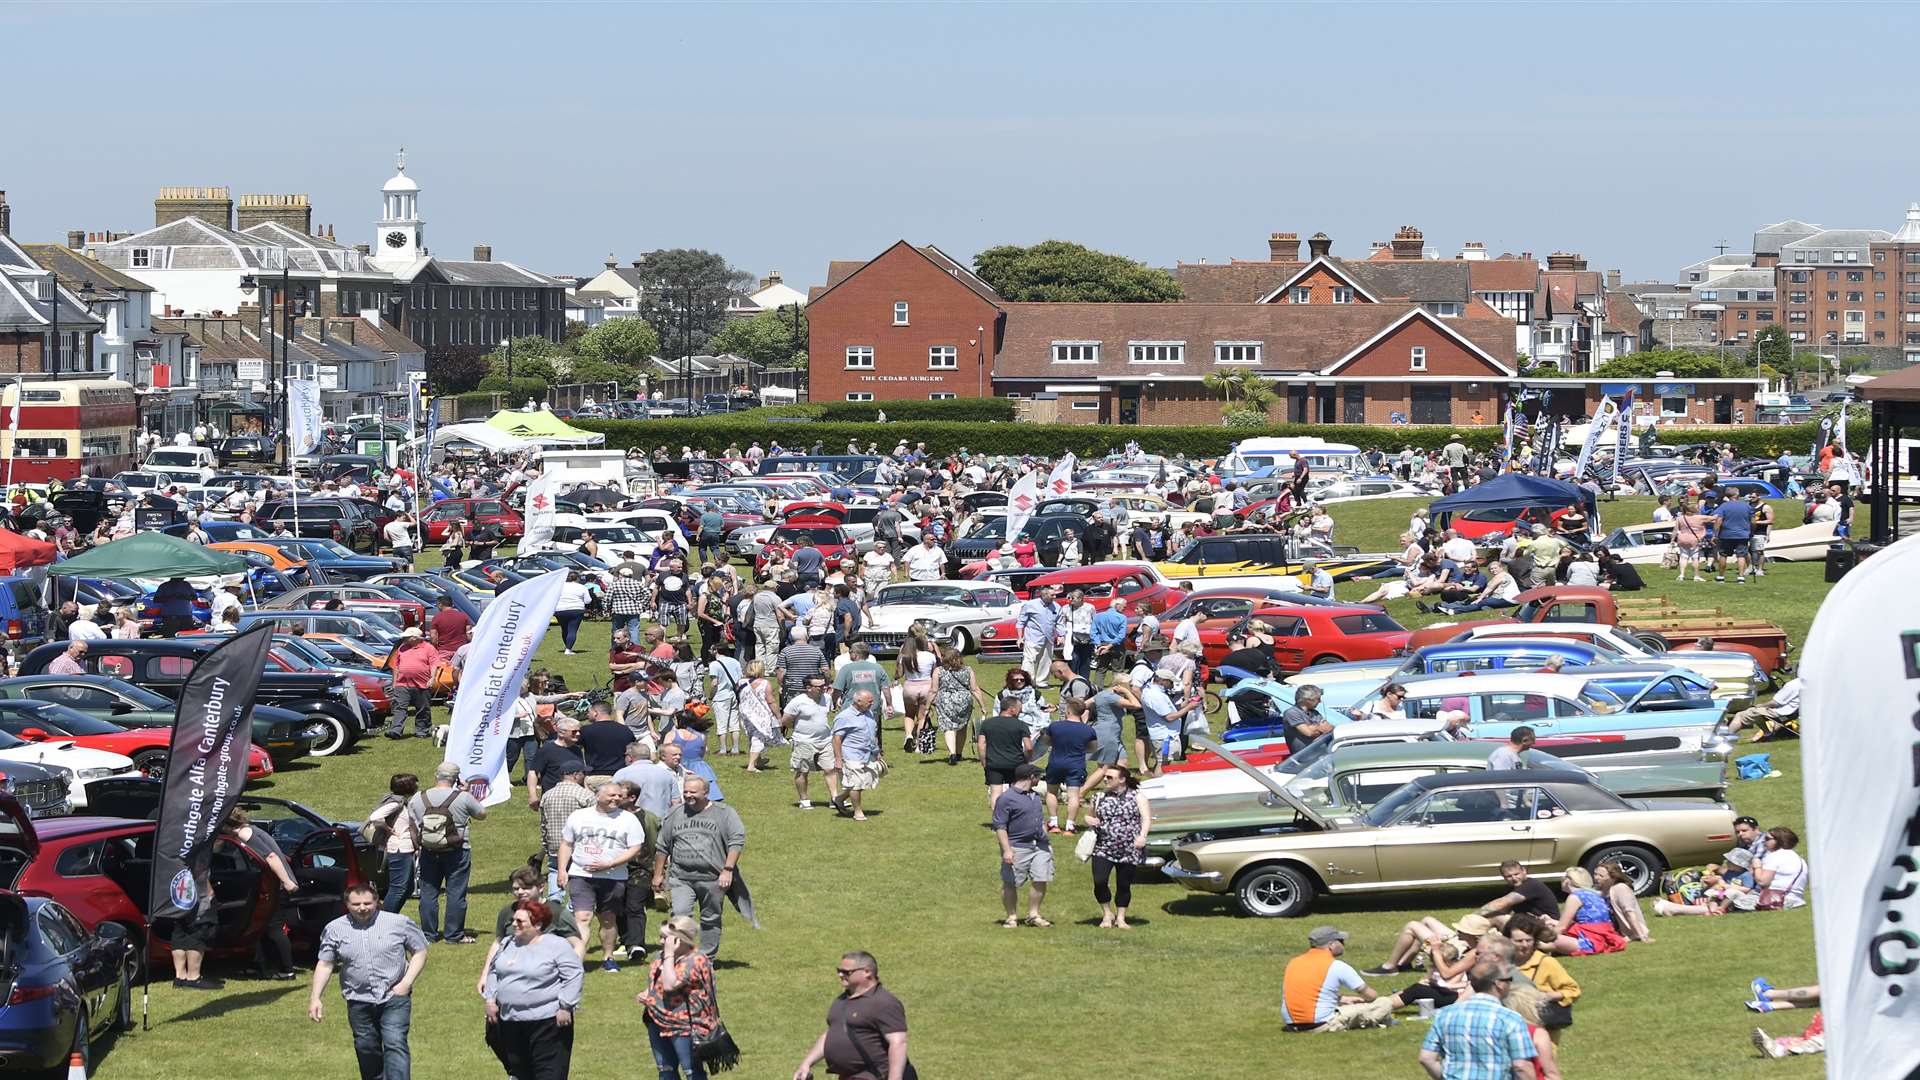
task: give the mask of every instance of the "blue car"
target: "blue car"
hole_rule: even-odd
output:
[[[271,543],[291,557],[302,558],[319,565],[331,582],[363,581],[378,575],[400,571],[406,568],[397,560],[382,556],[367,555],[356,552],[334,540],[320,538],[270,537],[263,542]]]
[[[78,1052],[90,1067],[94,1059],[94,1044],[110,1032],[132,1028],[131,991],[136,965],[136,950],[124,925],[107,921],[90,933],[60,902],[0,891],[0,930],[6,945],[0,952],[0,981],[8,992],[0,1009],[0,1064],[6,1071],[49,1070],[63,1076],[71,1054]]]
[[[267,539],[267,534],[255,525],[223,520],[204,522],[202,528],[212,542],[263,541]],[[165,534],[184,539],[191,528],[191,522],[177,522],[161,530]]]

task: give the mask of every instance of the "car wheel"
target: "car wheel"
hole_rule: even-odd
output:
[[[968,631],[963,628],[956,628],[953,632],[951,640],[952,647],[962,655],[970,654],[976,651],[974,642]]]
[[[1656,654],[1668,652],[1671,648],[1672,644],[1670,640],[1657,632],[1647,631],[1632,631],[1631,637],[1651,652]]]
[[[1631,844],[1616,844],[1607,846],[1590,853],[1580,864],[1591,873],[1604,863],[1617,862],[1630,878],[1635,896],[1652,895],[1656,891],[1665,865],[1657,853],[1643,846]]]
[[[351,734],[344,722],[328,714],[315,712],[306,716],[308,724],[321,726],[326,732],[325,736],[313,745],[308,754],[313,757],[327,757],[341,752],[352,743]]]
[[[164,780],[170,752],[166,749],[154,748],[135,754],[132,759],[135,769],[148,779]]]
[[[1323,655],[1313,659],[1308,666],[1319,666],[1343,662],[1342,658],[1334,655]]]
[[[1235,884],[1235,898],[1242,911],[1249,915],[1268,918],[1296,917],[1306,912],[1315,893],[1315,885],[1305,873],[1291,866],[1269,865],[1255,868],[1243,874]]]

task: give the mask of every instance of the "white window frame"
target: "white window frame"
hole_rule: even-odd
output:
[[[910,306],[907,300],[894,301],[893,310],[893,326],[904,326],[909,325]]]
[[[1433,302],[1432,307],[1432,313],[1443,318],[1455,318],[1463,315],[1464,305],[1459,302]]]
[[[929,370],[957,370],[957,347],[949,345],[929,346]]]
[[[874,347],[867,345],[848,345],[845,351],[845,368],[849,370],[873,370],[875,363],[875,352]],[[856,361],[860,359],[864,359],[864,364]]]
[[[1050,343],[1053,364],[1098,364],[1100,359],[1101,342],[1080,340],[1055,340]]]
[[[1410,348],[1409,360],[1410,366],[1409,371],[1427,371],[1427,353],[1425,347],[1416,346]]]
[[[958,395],[954,392],[934,392],[929,394],[929,400],[949,400],[956,399]]]
[[[1333,286],[1330,293],[1332,304],[1350,304],[1354,302],[1356,292],[1351,286]]]
[[[1214,341],[1215,364],[1238,366],[1257,366],[1263,362],[1264,352],[1264,343],[1260,341]],[[1236,352],[1240,354],[1240,358],[1232,358]]]
[[[1289,302],[1296,304],[1311,304],[1311,287],[1297,286],[1291,289],[1289,293]]]
[[[1180,365],[1185,363],[1185,341],[1128,341],[1129,363],[1147,365]]]
[[[873,391],[869,390],[848,390],[847,395],[847,401],[873,401]]]
[[[1070,409],[1074,411],[1098,411],[1101,407],[1101,402],[1097,400],[1095,401],[1075,401],[1070,403]]]
[[[152,249],[136,247],[130,249],[130,266],[134,268],[152,268],[153,264],[152,255]]]

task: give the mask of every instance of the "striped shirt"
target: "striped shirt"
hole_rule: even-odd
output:
[[[1517,1013],[1502,1006],[1493,995],[1476,993],[1437,1012],[1422,1047],[1423,1051],[1435,1051],[1442,1057],[1442,1080],[1509,1080],[1514,1060],[1533,1060],[1537,1055],[1523,1018]]]
[[[824,674],[827,664],[826,657],[820,647],[809,642],[789,645],[779,655],[778,666],[782,674],[782,688],[792,692],[804,689],[807,679]]]

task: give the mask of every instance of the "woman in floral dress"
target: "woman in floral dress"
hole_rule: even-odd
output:
[[[932,706],[938,729],[941,733],[948,751],[947,762],[950,766],[957,765],[962,758],[962,749],[968,742],[966,735],[976,703],[983,711],[991,708],[991,699],[979,686],[973,670],[966,666],[964,656],[957,650],[949,647],[939,649],[940,662],[935,674]]]
[[[1096,830],[1092,869],[1094,895],[1102,910],[1101,928],[1129,929],[1126,913],[1131,900],[1131,888],[1135,873],[1142,860],[1151,823],[1151,813],[1145,793],[1140,790],[1137,777],[1125,766],[1109,765],[1102,770],[1100,778],[1102,790],[1092,808],[1085,816],[1085,823]],[[1116,887],[1110,891],[1108,881],[1110,873],[1116,880]]]

